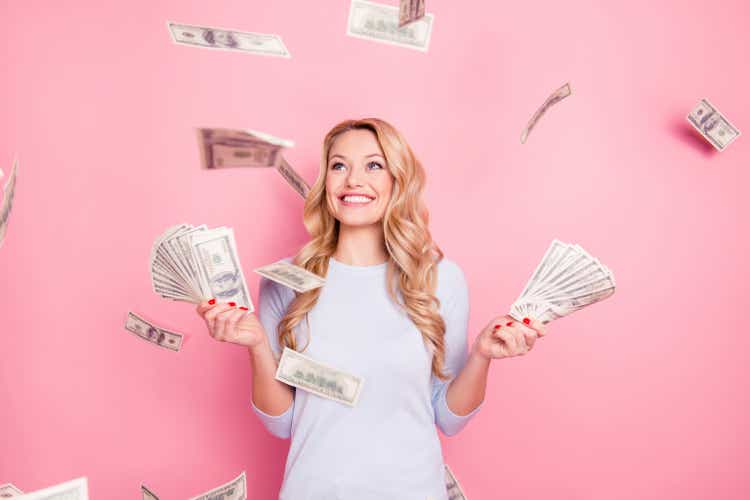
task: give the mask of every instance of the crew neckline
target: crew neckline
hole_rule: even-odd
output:
[[[346,264],[337,260],[332,256],[329,257],[329,262],[332,266],[348,272],[361,273],[376,273],[386,268],[388,261],[378,264],[362,266]]]

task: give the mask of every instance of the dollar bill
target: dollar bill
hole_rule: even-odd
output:
[[[523,130],[521,136],[521,144],[525,143],[529,134],[539,120],[546,112],[553,105],[572,94],[572,90],[569,83],[566,84],[554,91],[545,101],[540,108],[536,111]]]
[[[364,381],[361,377],[350,374],[316,361],[293,350],[285,347],[279,362],[275,377],[279,381],[322,397],[336,401],[354,407],[357,403]]]
[[[10,212],[12,208],[14,198],[17,174],[18,166],[18,160],[15,159],[12,169],[3,189],[3,194],[2,203],[0,206],[0,247],[2,247],[7,230]]]
[[[291,58],[291,55],[279,35],[271,34],[264,34],[239,31],[221,28],[181,24],[167,21],[167,26],[174,43],[178,44],[210,49],[215,49],[244,52],[258,55],[273,56]]]
[[[142,484],[141,486],[142,496],[142,500],[159,500],[158,496],[152,492],[149,488]]]
[[[304,180],[292,167],[286,160],[282,157],[277,169],[282,176],[295,191],[297,191],[305,200],[310,190],[310,188]]]
[[[696,130],[718,150],[722,151],[741,134],[739,130],[731,124],[721,112],[706,99],[702,99],[692,111],[688,114],[687,119]]]
[[[258,274],[281,284],[301,293],[323,286],[325,283],[325,279],[301,267],[282,260],[253,270]]]
[[[247,484],[245,470],[236,478],[229,482],[200,495],[191,498],[190,500],[247,500]]]
[[[234,302],[239,306],[247,307],[250,313],[254,311],[251,299],[239,261],[233,230],[229,228],[219,228],[195,233],[192,237],[191,243],[194,254],[195,253],[201,286],[204,291],[204,296],[213,297],[220,302]]]
[[[450,468],[449,468],[447,464],[445,466],[445,478],[446,488],[448,495],[448,500],[467,500],[467,499],[461,488],[461,487]]]
[[[400,0],[399,17],[399,28],[400,28],[425,16],[425,0]]]
[[[159,346],[176,352],[180,350],[183,340],[183,335],[178,333],[173,332],[157,326],[132,312],[128,312],[125,325],[125,329],[140,338]]]
[[[203,168],[213,169],[231,167],[256,167],[265,168],[274,167],[278,168],[282,161],[281,153],[284,148],[294,147],[294,142],[276,137],[269,134],[253,130],[243,130],[212,128],[199,128],[197,131],[202,163]]]
[[[83,477],[23,495],[23,500],[88,500],[88,487],[87,478]]]
[[[385,5],[364,0],[352,0],[350,8],[347,31],[349,36],[385,43],[426,52],[429,46],[434,19],[434,14],[427,14],[406,26],[399,27],[399,7]]]
[[[0,499],[17,497],[23,495],[23,492],[12,484],[11,483],[7,483],[0,486]]]

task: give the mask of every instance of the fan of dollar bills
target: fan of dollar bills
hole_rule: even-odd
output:
[[[204,224],[198,227],[183,223],[169,228],[155,241],[152,249],[150,263],[152,283],[154,291],[163,297],[179,301],[198,303],[213,298],[220,302],[232,302],[248,308],[251,313],[254,309],[241,268],[232,228],[223,227],[208,229]]]
[[[511,307],[510,316],[519,321],[526,317],[538,319],[544,324],[572,313],[612,295],[615,290],[615,280],[612,272],[577,244],[567,244],[554,239],[519,297]]]

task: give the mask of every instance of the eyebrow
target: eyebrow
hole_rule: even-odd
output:
[[[335,154],[329,157],[329,161],[336,157],[338,157],[345,160],[349,159],[344,156],[339,154]],[[375,156],[380,157],[384,159],[384,158],[381,154],[377,153],[373,153],[373,154],[366,155],[365,158],[367,158]]]

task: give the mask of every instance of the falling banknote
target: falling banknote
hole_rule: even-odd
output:
[[[357,403],[364,380],[358,377],[316,361],[293,350],[285,347],[279,362],[275,377],[279,381],[322,397],[336,401],[353,407]]]
[[[434,17],[432,14],[428,14],[404,27],[399,28],[399,7],[385,5],[364,0],[352,0],[349,15],[347,32],[349,36],[390,44],[426,52],[429,46]]]
[[[125,325],[125,329],[142,339],[164,348],[175,351],[179,351],[183,341],[183,335],[156,326],[132,312],[128,312]]]
[[[529,134],[539,120],[546,112],[549,108],[566,97],[571,96],[572,92],[569,82],[554,91],[545,101],[540,108],[536,111],[523,130],[521,136],[521,144],[525,143]]]
[[[310,190],[310,188],[304,180],[292,167],[283,156],[277,168],[277,170],[292,188],[297,191],[305,200]]]
[[[400,28],[410,23],[420,19],[425,16],[425,0],[400,0],[399,17],[399,28]]]
[[[245,472],[243,471],[237,478],[229,482],[200,495],[192,498],[190,500],[247,500],[247,485]]]
[[[173,300],[197,303],[213,298],[220,302],[234,302],[238,306],[247,307],[251,313],[254,309],[240,264],[233,229],[225,227],[209,229],[204,225],[195,227],[189,224],[179,224],[169,228],[155,240],[151,253],[150,264],[152,283],[154,291],[162,296]]]
[[[445,463],[445,478],[446,488],[448,496],[448,500],[467,500],[467,499],[461,488],[461,487],[450,468]]]
[[[30,493],[28,493],[20,497],[24,500],[88,500],[88,489],[87,478],[83,477]]]
[[[740,136],[740,132],[729,122],[721,112],[706,99],[702,99],[694,109],[688,114],[687,119],[699,133],[719,151],[723,151],[730,143]]]
[[[253,270],[258,274],[281,284],[301,293],[323,286],[325,283],[325,279],[301,267],[283,260]]]
[[[245,52],[259,55],[274,56],[286,58],[290,58],[291,56],[280,36],[273,34],[263,34],[231,30],[222,28],[180,24],[172,22],[167,22],[167,26],[172,37],[173,43],[203,48]]]
[[[612,295],[615,291],[616,285],[613,273],[597,259],[592,256],[577,244],[567,244],[554,239],[519,297],[511,307],[510,316],[520,322],[526,317],[538,319],[544,324],[577,311]]]
[[[142,496],[142,500],[159,500],[158,496],[152,492],[149,488],[142,484],[141,486]]]
[[[0,246],[1,248],[7,231],[9,218],[13,203],[15,192],[18,164],[17,158],[14,162],[12,169],[3,190],[2,204],[0,206]]]
[[[7,483],[0,486],[0,499],[19,497],[19,496],[23,495],[23,492],[12,484],[11,483]]]
[[[294,143],[289,140],[278,138],[269,134],[252,130],[242,130],[211,128],[198,128],[197,132],[203,168],[213,169],[231,167],[259,167],[263,168],[274,167],[278,168],[282,161],[282,149],[294,147]]]

